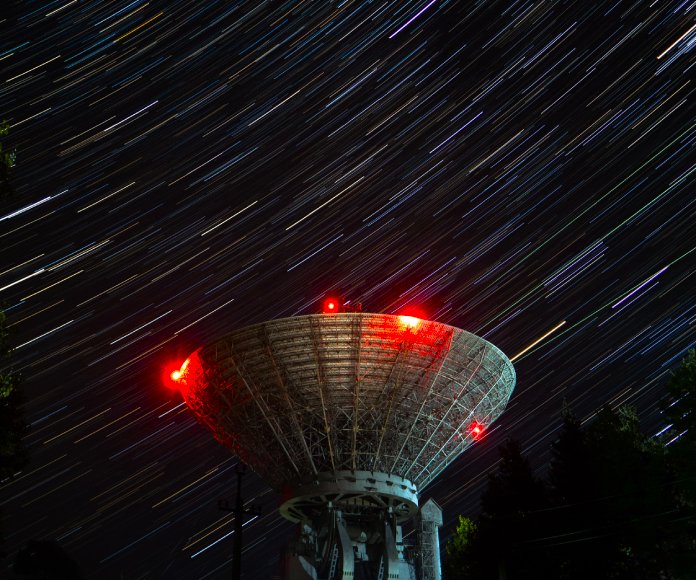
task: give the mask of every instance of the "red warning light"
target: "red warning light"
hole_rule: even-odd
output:
[[[340,311],[340,304],[338,300],[332,297],[324,299],[323,306],[323,314],[331,314],[336,313]]]
[[[470,434],[473,439],[477,440],[481,438],[484,432],[484,427],[481,423],[475,422],[471,424],[469,431]]]
[[[418,330],[425,318],[424,312],[412,306],[409,306],[399,311],[398,318],[399,325],[404,329],[414,331]]]
[[[190,360],[186,359],[183,363],[179,365],[175,363],[167,366],[163,375],[165,385],[169,388],[174,389],[180,389],[182,385],[181,384],[184,380],[187,368],[189,364]]]
[[[413,316],[403,315],[399,315],[398,317],[400,325],[413,330],[417,329],[421,322],[419,318]]]

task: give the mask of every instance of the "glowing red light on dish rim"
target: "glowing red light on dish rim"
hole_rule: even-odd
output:
[[[481,423],[476,422],[471,425],[470,430],[470,434],[475,440],[480,438],[482,435],[484,431],[484,427]]]
[[[415,306],[409,305],[398,310],[398,318],[399,326],[405,329],[416,331],[427,317],[427,315],[419,308]]]
[[[399,315],[398,317],[399,323],[403,326],[408,328],[415,329],[420,325],[421,319],[414,316],[406,315]]]
[[[339,311],[339,303],[336,299],[332,298],[326,298],[323,303],[323,313],[327,314],[336,313]]]
[[[180,384],[185,377],[186,371],[190,361],[190,359],[186,359],[179,367],[171,370],[172,366],[169,367],[168,372],[164,373],[166,378],[165,383],[169,388],[178,388],[182,385]]]

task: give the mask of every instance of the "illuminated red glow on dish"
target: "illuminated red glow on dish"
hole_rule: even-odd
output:
[[[165,378],[164,382],[166,386],[172,389],[181,389],[182,385],[185,381],[186,375],[190,362],[190,358],[188,358],[177,367],[177,362],[167,366],[165,370],[164,377]]]
[[[421,319],[414,316],[404,315],[399,315],[398,317],[400,325],[407,328],[415,330],[419,327],[421,323]]]
[[[399,311],[398,318],[399,325],[406,330],[417,331],[420,327],[425,319],[427,318],[423,311],[413,306],[407,306]]]
[[[475,441],[481,438],[485,430],[482,424],[478,422],[473,422],[470,427],[469,432],[471,436]]]

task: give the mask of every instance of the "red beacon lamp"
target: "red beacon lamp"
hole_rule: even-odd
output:
[[[362,305],[359,303],[352,304],[334,296],[327,296],[322,303],[322,314],[352,313],[357,313],[362,311]]]
[[[413,307],[408,307],[399,313],[397,318],[400,326],[406,330],[417,331],[421,326],[426,317],[422,311]]]
[[[480,439],[483,435],[485,429],[483,425],[479,422],[475,422],[471,424],[469,431],[470,434],[473,439],[476,440]]]
[[[420,318],[414,316],[404,315],[399,315],[398,318],[400,325],[408,329],[415,330],[420,326],[421,320]]]
[[[182,390],[186,377],[187,372],[191,361],[191,356],[178,366],[176,362],[167,366],[166,366],[163,373],[164,382],[167,387],[174,390]]]

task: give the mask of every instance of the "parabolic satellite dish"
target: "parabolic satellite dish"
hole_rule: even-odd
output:
[[[296,578],[353,578],[382,569],[382,578],[407,578],[415,566],[421,578],[439,578],[438,515],[430,517],[435,536],[426,550],[422,536],[414,557],[401,542],[401,523],[418,514],[422,532],[426,522],[419,511],[419,494],[503,412],[516,382],[513,364],[496,346],[473,334],[446,324],[405,316],[353,312],[302,316],[273,320],[239,329],[192,353],[175,376],[187,404],[216,437],[281,494],[281,515],[300,524],[301,534],[290,550],[285,576]]]

